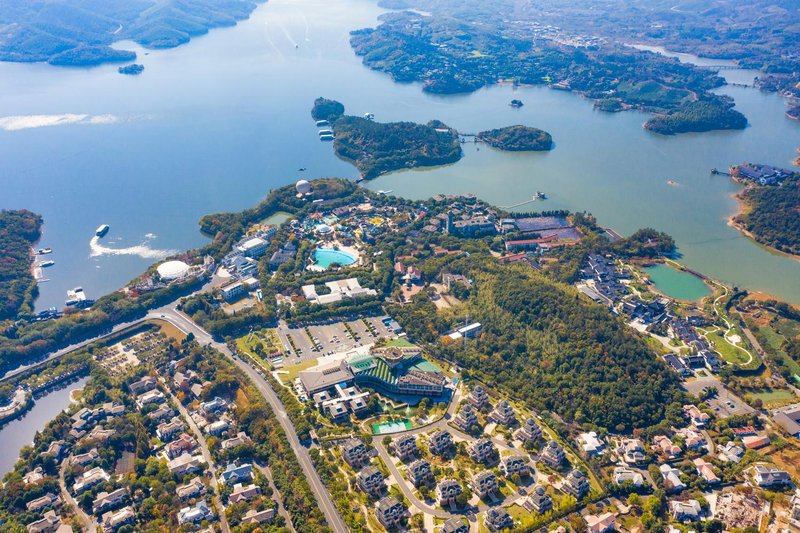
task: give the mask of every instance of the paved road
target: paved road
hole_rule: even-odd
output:
[[[277,503],[278,514],[279,514],[285,519],[285,527],[289,529],[292,533],[297,533],[293,525],[290,514],[286,510],[284,505],[282,496],[275,486],[271,471],[269,468],[256,463],[254,466],[258,470],[267,478],[270,487],[273,491],[273,495]]]
[[[330,495],[320,478],[314,467],[307,449],[299,441],[296,431],[287,414],[285,408],[275,392],[265,378],[249,365],[236,357],[225,344],[214,341],[211,335],[186,316],[173,308],[162,308],[147,314],[150,319],[159,319],[167,321],[185,333],[192,333],[199,344],[212,346],[235,363],[253,382],[258,390],[271,406],[289,441],[290,445],[294,451],[319,505],[331,529],[338,533],[346,533],[348,530],[333,503]]]
[[[211,475],[211,484],[214,490],[215,494],[213,502],[219,514],[221,527],[223,533],[230,533],[230,528],[225,513],[225,509],[220,497],[217,476],[217,470],[209,449],[205,438],[202,432],[185,408],[175,396],[163,378],[159,378],[162,384],[181,414],[188,424],[195,436]]]
[[[84,512],[83,510],[74,499],[67,489],[65,479],[65,471],[69,462],[67,459],[64,459],[61,464],[59,471],[59,485],[62,498],[68,506],[70,506],[79,518],[88,533],[97,533],[97,525],[95,520]]]

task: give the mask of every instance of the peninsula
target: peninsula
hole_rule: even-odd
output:
[[[741,211],[730,220],[732,225],[761,244],[783,253],[800,257],[800,174],[794,172],[765,165],[743,164],[731,168],[731,176],[747,187],[737,195]]]
[[[33,303],[36,296],[36,284],[32,271],[32,257],[31,246],[40,239],[42,222],[41,216],[26,210],[1,210],[0,215],[0,249],[2,256],[0,263],[0,308],[0,320],[16,317],[19,312],[30,313],[33,309]]]
[[[551,135],[547,132],[536,128],[520,125],[516,125],[479,132],[477,139],[484,142],[490,146],[497,149],[507,151],[550,151],[553,147],[553,143]]]
[[[389,172],[402,169],[435,166],[454,163],[461,159],[462,153],[457,132],[438,120],[431,121],[424,125],[410,122],[398,122],[384,123],[376,122],[370,118],[345,115],[343,105],[336,101],[320,98],[315,101],[311,116],[316,120],[328,120],[334,136],[334,149],[337,156],[354,164],[364,179],[372,179]]]
[[[0,46],[0,61],[31,62],[43,62],[63,66],[88,66],[111,62],[129,62],[136,58],[135,52],[112,48],[110,44],[123,40],[132,40],[148,48],[172,48],[188,42],[193,37],[204,34],[213,28],[236,25],[237,21],[247,19],[258,3],[250,0],[188,0],[163,4],[156,0],[137,0],[126,3],[124,10],[115,2],[96,2],[92,0],[34,0],[27,2],[6,3],[0,13],[0,27],[4,28]]]

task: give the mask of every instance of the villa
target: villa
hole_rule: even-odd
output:
[[[543,486],[537,484],[534,488],[528,499],[523,503],[523,507],[530,512],[534,511],[540,514],[547,512],[553,508],[553,502],[551,497]]]
[[[350,439],[342,444],[341,449],[344,460],[352,467],[359,466],[369,461],[369,458],[366,445],[362,441],[355,439]]]
[[[409,465],[407,470],[409,478],[415,486],[427,485],[430,482],[434,480],[434,476],[430,462],[424,459],[417,459]]]
[[[517,424],[517,421],[515,413],[513,409],[507,401],[501,400],[497,405],[493,411],[489,415],[490,419],[502,426],[506,427],[510,427]]]
[[[205,462],[205,458],[200,454],[193,456],[185,452],[167,463],[168,470],[174,475],[179,476],[200,470]]]
[[[702,458],[698,458],[694,460],[695,466],[699,475],[710,485],[721,483],[719,478],[714,471],[713,466]]]
[[[479,409],[483,408],[485,406],[489,405],[489,398],[487,393],[484,388],[480,385],[476,385],[468,395],[467,400],[474,408]]]
[[[681,501],[673,500],[669,502],[670,513],[675,520],[687,523],[699,520],[701,513],[701,507],[698,501],[691,499],[693,500]]]
[[[194,507],[183,507],[178,513],[178,521],[181,526],[188,523],[197,524],[205,520],[210,520],[213,516],[205,501],[200,500]]]
[[[792,480],[787,472],[770,466],[758,464],[752,468],[753,480],[757,486],[764,488],[769,487],[785,485],[792,485]]]
[[[110,476],[100,467],[96,467],[83,473],[73,485],[73,492],[78,495],[102,482],[110,480]]]
[[[26,505],[26,509],[30,512],[35,512],[39,511],[44,508],[58,505],[60,502],[59,496],[54,493],[50,492],[36,499],[29,501]]]
[[[613,477],[614,482],[618,485],[625,483],[630,483],[635,487],[640,487],[644,485],[644,477],[640,472],[620,466],[614,468]]]
[[[275,515],[275,511],[273,508],[270,508],[259,511],[255,509],[250,509],[242,518],[242,523],[247,524],[261,523],[265,523],[269,522],[273,520]]]
[[[359,471],[356,477],[356,483],[361,490],[369,494],[378,495],[384,490],[384,479],[383,475],[379,469],[371,465],[365,467]]]
[[[234,463],[230,463],[222,473],[220,477],[220,480],[223,484],[228,485],[234,484],[243,481],[249,481],[253,479],[252,465],[248,463],[238,466]]]
[[[637,439],[623,439],[620,447],[625,463],[632,465],[637,465],[645,463],[647,459],[644,446],[641,440]]]
[[[541,428],[533,418],[528,418],[522,426],[514,432],[514,437],[524,443],[534,443],[542,436],[542,432]]]
[[[438,504],[443,507],[447,505],[454,504],[463,491],[461,484],[458,480],[451,478],[445,478],[437,484],[436,491],[436,499]]]
[[[514,527],[514,521],[510,514],[502,507],[491,507],[486,513],[484,519],[484,524],[489,531],[496,532],[501,531],[506,529],[510,529]]]
[[[243,501],[247,502],[261,494],[260,488],[256,485],[251,483],[250,485],[246,486],[240,483],[236,483],[231,494],[228,501],[232,504],[238,503]]]
[[[475,413],[471,404],[465,404],[459,411],[454,419],[455,425],[461,430],[466,432],[470,431],[472,427],[479,426],[479,421]]]
[[[201,478],[195,477],[183,485],[176,487],[176,493],[180,499],[186,499],[198,496],[204,493],[206,489],[206,487]]]
[[[113,531],[125,524],[129,524],[135,520],[135,514],[133,509],[130,505],[117,511],[110,511],[104,514],[103,513],[101,524],[104,531]]]
[[[539,459],[552,468],[556,468],[565,460],[565,453],[562,447],[554,440],[550,440],[541,451],[539,455]]]
[[[710,416],[703,412],[698,409],[697,406],[691,405],[686,405],[683,407],[684,415],[688,417],[693,425],[698,428],[704,428],[710,420]]]
[[[584,453],[588,456],[601,456],[605,451],[605,443],[598,437],[597,433],[592,431],[593,432],[583,433],[579,435],[578,442]]]
[[[451,448],[453,443],[451,434],[447,431],[441,430],[436,430],[428,439],[427,444],[430,452],[435,455],[443,455]]]
[[[462,519],[457,517],[454,517],[449,519],[443,524],[442,528],[441,533],[469,533],[469,527]]]
[[[580,500],[590,491],[590,484],[584,473],[574,468],[566,477],[562,485],[562,490]]]
[[[481,438],[471,443],[467,449],[469,455],[475,462],[482,463],[488,463],[492,461],[496,455],[497,451],[491,439],[487,438]]]
[[[376,507],[376,515],[381,525],[388,529],[392,529],[400,524],[405,517],[407,510],[405,506],[395,497],[386,497],[377,502]]]
[[[418,450],[415,436],[407,434],[395,438],[392,442],[390,447],[396,456],[402,460],[406,459],[417,454]]]
[[[109,508],[113,507],[124,501],[128,498],[128,489],[123,487],[113,491],[110,493],[104,491],[99,493],[93,502],[92,507],[92,511],[95,515]]]
[[[501,462],[501,469],[505,477],[509,477],[515,474],[522,476],[526,476],[530,474],[530,468],[525,460],[522,456],[510,456],[502,458]]]
[[[471,482],[471,490],[481,498],[483,498],[497,491],[498,489],[497,477],[491,471],[485,470],[473,476]]]
[[[662,464],[659,468],[661,472],[665,488],[669,492],[678,492],[684,489],[685,485],[680,478],[681,472],[667,464]]]

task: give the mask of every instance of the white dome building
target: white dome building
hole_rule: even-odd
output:
[[[312,191],[312,187],[310,183],[306,180],[299,180],[296,184],[296,189],[299,195],[307,195]]]
[[[315,227],[316,232],[320,234],[321,235],[327,235],[333,232],[333,228],[330,226],[326,224],[320,224]]]
[[[189,265],[182,261],[174,260],[172,261],[168,261],[163,263],[157,267],[157,271],[162,280],[169,281],[179,279],[185,277],[188,273],[190,269]]]

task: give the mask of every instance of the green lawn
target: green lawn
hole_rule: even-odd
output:
[[[718,333],[708,333],[707,338],[714,343],[714,348],[721,356],[725,360],[730,363],[741,366],[748,362],[748,357],[745,352],[729,343]]]
[[[777,389],[778,390],[769,390],[758,393],[748,393],[752,398],[761,400],[766,408],[775,408],[795,402],[797,399],[790,391]]]

